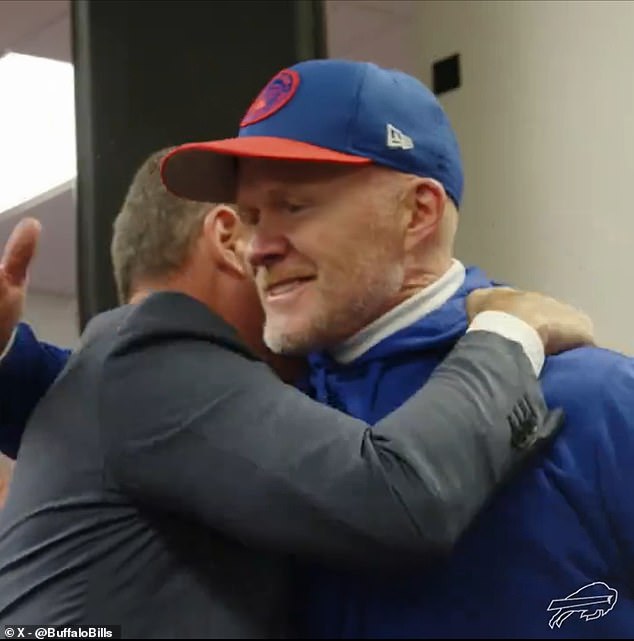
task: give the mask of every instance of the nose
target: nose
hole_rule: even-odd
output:
[[[255,229],[247,245],[246,252],[246,258],[253,270],[263,267],[269,267],[276,262],[282,259],[288,251],[288,242],[283,235],[268,233],[261,229]]]

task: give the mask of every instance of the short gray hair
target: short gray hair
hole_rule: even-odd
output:
[[[166,276],[182,267],[196,239],[201,231],[204,218],[213,205],[206,203],[194,202],[174,196],[163,185],[160,175],[161,160],[171,149],[166,148],[151,155],[139,168],[130,186],[121,209],[114,222],[111,256],[119,302],[126,303],[140,280]]]

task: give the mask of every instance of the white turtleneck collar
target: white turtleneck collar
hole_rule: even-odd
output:
[[[465,266],[459,261],[454,259],[450,268],[441,278],[403,302],[380,317],[332,350],[331,354],[336,361],[343,364],[348,363],[356,359],[387,337],[419,320],[445,303],[457,292],[464,282],[466,274]]]

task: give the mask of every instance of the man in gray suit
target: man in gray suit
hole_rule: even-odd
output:
[[[553,434],[559,417],[547,412],[520,331],[515,342],[491,331],[474,331],[464,337],[421,392],[375,427],[318,404],[279,380],[261,359],[269,356],[262,343],[261,315],[252,281],[241,258],[246,236],[232,208],[185,203],[165,192],[158,178],[159,153],[148,160],[136,176],[115,227],[113,255],[120,293],[131,303],[95,318],[83,335],[81,345],[33,413],[21,443],[13,484],[0,529],[0,623],[5,624],[120,624],[124,636],[273,638],[288,634],[288,562],[293,558],[357,567],[400,567],[446,554],[499,484]],[[530,335],[533,327],[552,350],[548,336],[558,335],[557,350],[588,340],[585,317],[547,298],[518,295],[470,299],[472,317],[485,309],[514,313]],[[11,351],[0,381],[7,421],[19,392],[9,398]],[[279,359],[270,361],[287,379],[293,377]],[[25,348],[22,326],[12,349]]]

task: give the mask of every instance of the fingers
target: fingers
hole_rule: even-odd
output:
[[[466,300],[466,309],[469,321],[472,321],[476,315],[488,309],[494,309],[496,305],[510,299],[511,300],[524,293],[509,287],[505,287],[499,286],[497,287],[476,289],[469,293]]]
[[[546,354],[556,354],[573,349],[590,346],[595,348],[597,345],[593,329],[587,325],[583,318],[580,315],[578,319],[573,318],[570,322],[563,326],[555,328],[551,333],[546,349]]]
[[[588,315],[572,306],[549,296],[536,292],[526,292],[504,287],[496,287],[473,291],[467,299],[467,311],[470,321],[480,312],[489,310],[506,312],[524,321],[536,330],[543,342],[546,354],[553,354],[583,346],[596,346],[595,335],[592,319]]]
[[[30,265],[36,251],[41,231],[41,224],[34,218],[25,218],[15,226],[5,246],[1,264],[2,269],[7,280],[10,285],[21,286],[24,282]]]

